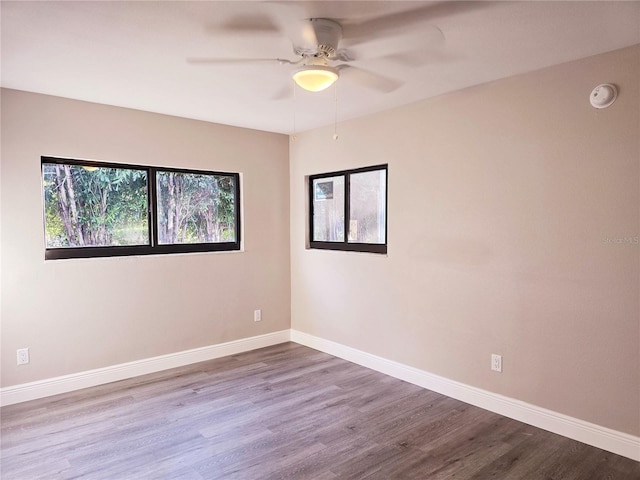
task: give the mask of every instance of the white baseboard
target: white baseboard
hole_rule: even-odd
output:
[[[290,341],[290,329],[266,334],[169,354],[87,371],[52,378],[8,387],[0,389],[0,405],[5,406],[108,383],[151,373],[235,354]]]
[[[525,423],[640,462],[640,437],[617,431],[549,410],[521,401],[484,390],[445,378],[343,345],[295,330],[291,330],[291,341],[307,346],[439,393]]]
[[[295,330],[285,330],[267,334],[102,368],[8,387],[0,389],[0,405],[5,406],[68,392],[204,361],[291,341],[307,346],[453,398],[546,430],[635,460],[640,462],[640,437],[613,430],[530,404],[445,378],[337,343]]]

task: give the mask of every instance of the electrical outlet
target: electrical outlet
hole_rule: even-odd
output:
[[[28,364],[29,362],[29,349],[27,348],[22,348],[17,350],[17,365],[21,365]]]
[[[491,357],[491,370],[498,372],[502,372],[502,355],[492,354]]]
[[[261,310],[257,309],[259,310],[254,310],[254,322],[260,322],[261,320]]]

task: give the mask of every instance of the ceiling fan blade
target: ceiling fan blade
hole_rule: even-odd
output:
[[[224,33],[235,33],[257,35],[263,34],[268,35],[276,35],[282,33],[281,26],[267,15],[253,14],[239,15],[230,18],[220,25],[206,27],[208,32],[215,33],[221,32]]]
[[[490,2],[458,2],[442,1],[420,6],[416,8],[346,25],[343,25],[343,37],[353,45],[371,38],[379,37],[391,31],[401,31],[413,25],[428,22],[432,22],[436,21],[440,18],[448,17],[472,10],[491,7]]]
[[[289,23],[286,29],[288,31],[286,32],[294,48],[294,51],[315,51],[317,48],[318,42],[315,30],[312,22],[308,19],[302,19]]]
[[[346,62],[349,62],[357,60],[357,55],[353,55],[355,54],[351,50],[343,49],[339,49],[336,53],[334,60]]]
[[[264,13],[235,15],[223,23],[207,27],[207,31],[213,34],[222,34],[253,38],[260,37],[272,37],[277,36],[288,37],[295,47],[300,47],[304,49],[310,49],[318,46],[315,31],[303,6],[292,2],[262,2],[260,6],[266,9]]]
[[[191,64],[210,65],[226,65],[249,64],[262,64],[266,63],[279,64],[284,64],[295,65],[301,61],[291,61],[286,59],[274,58],[269,59],[267,58],[223,58],[201,57],[193,57],[187,59],[187,62]]]
[[[352,65],[343,64],[337,66],[342,77],[343,71],[346,78],[359,84],[365,87],[385,93],[389,93],[399,88],[404,82],[381,75]]]
[[[412,67],[437,64],[442,65],[454,62],[462,58],[462,55],[424,49],[426,50],[418,50],[408,51],[390,55],[383,57],[384,60],[388,60],[394,63],[405,66]]]
[[[290,98],[294,95],[293,94],[294,85],[287,83],[288,84],[284,86],[275,93],[271,98],[271,100],[282,100]]]
[[[352,47],[347,45],[349,54],[355,59],[360,60],[387,57],[410,52],[429,50],[433,51],[444,48],[445,42],[445,38],[443,33],[436,25],[428,25],[423,27],[418,31],[404,31],[396,35],[381,37],[375,37],[371,40],[362,42]]]
[[[291,2],[274,2],[268,4],[274,20],[279,27],[281,32],[289,38],[295,48],[304,50],[315,49],[318,43],[316,33],[309,16],[302,4]]]

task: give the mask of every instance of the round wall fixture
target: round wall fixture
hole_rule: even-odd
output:
[[[605,108],[613,104],[617,97],[617,89],[615,85],[609,84],[601,84],[594,88],[590,96],[590,101],[592,106],[596,108],[601,109]]]

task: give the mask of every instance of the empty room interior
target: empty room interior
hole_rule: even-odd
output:
[[[23,2],[1,0],[1,142],[0,198],[2,479],[392,479],[639,479],[640,471],[640,2],[459,2],[455,1],[163,2]]]

